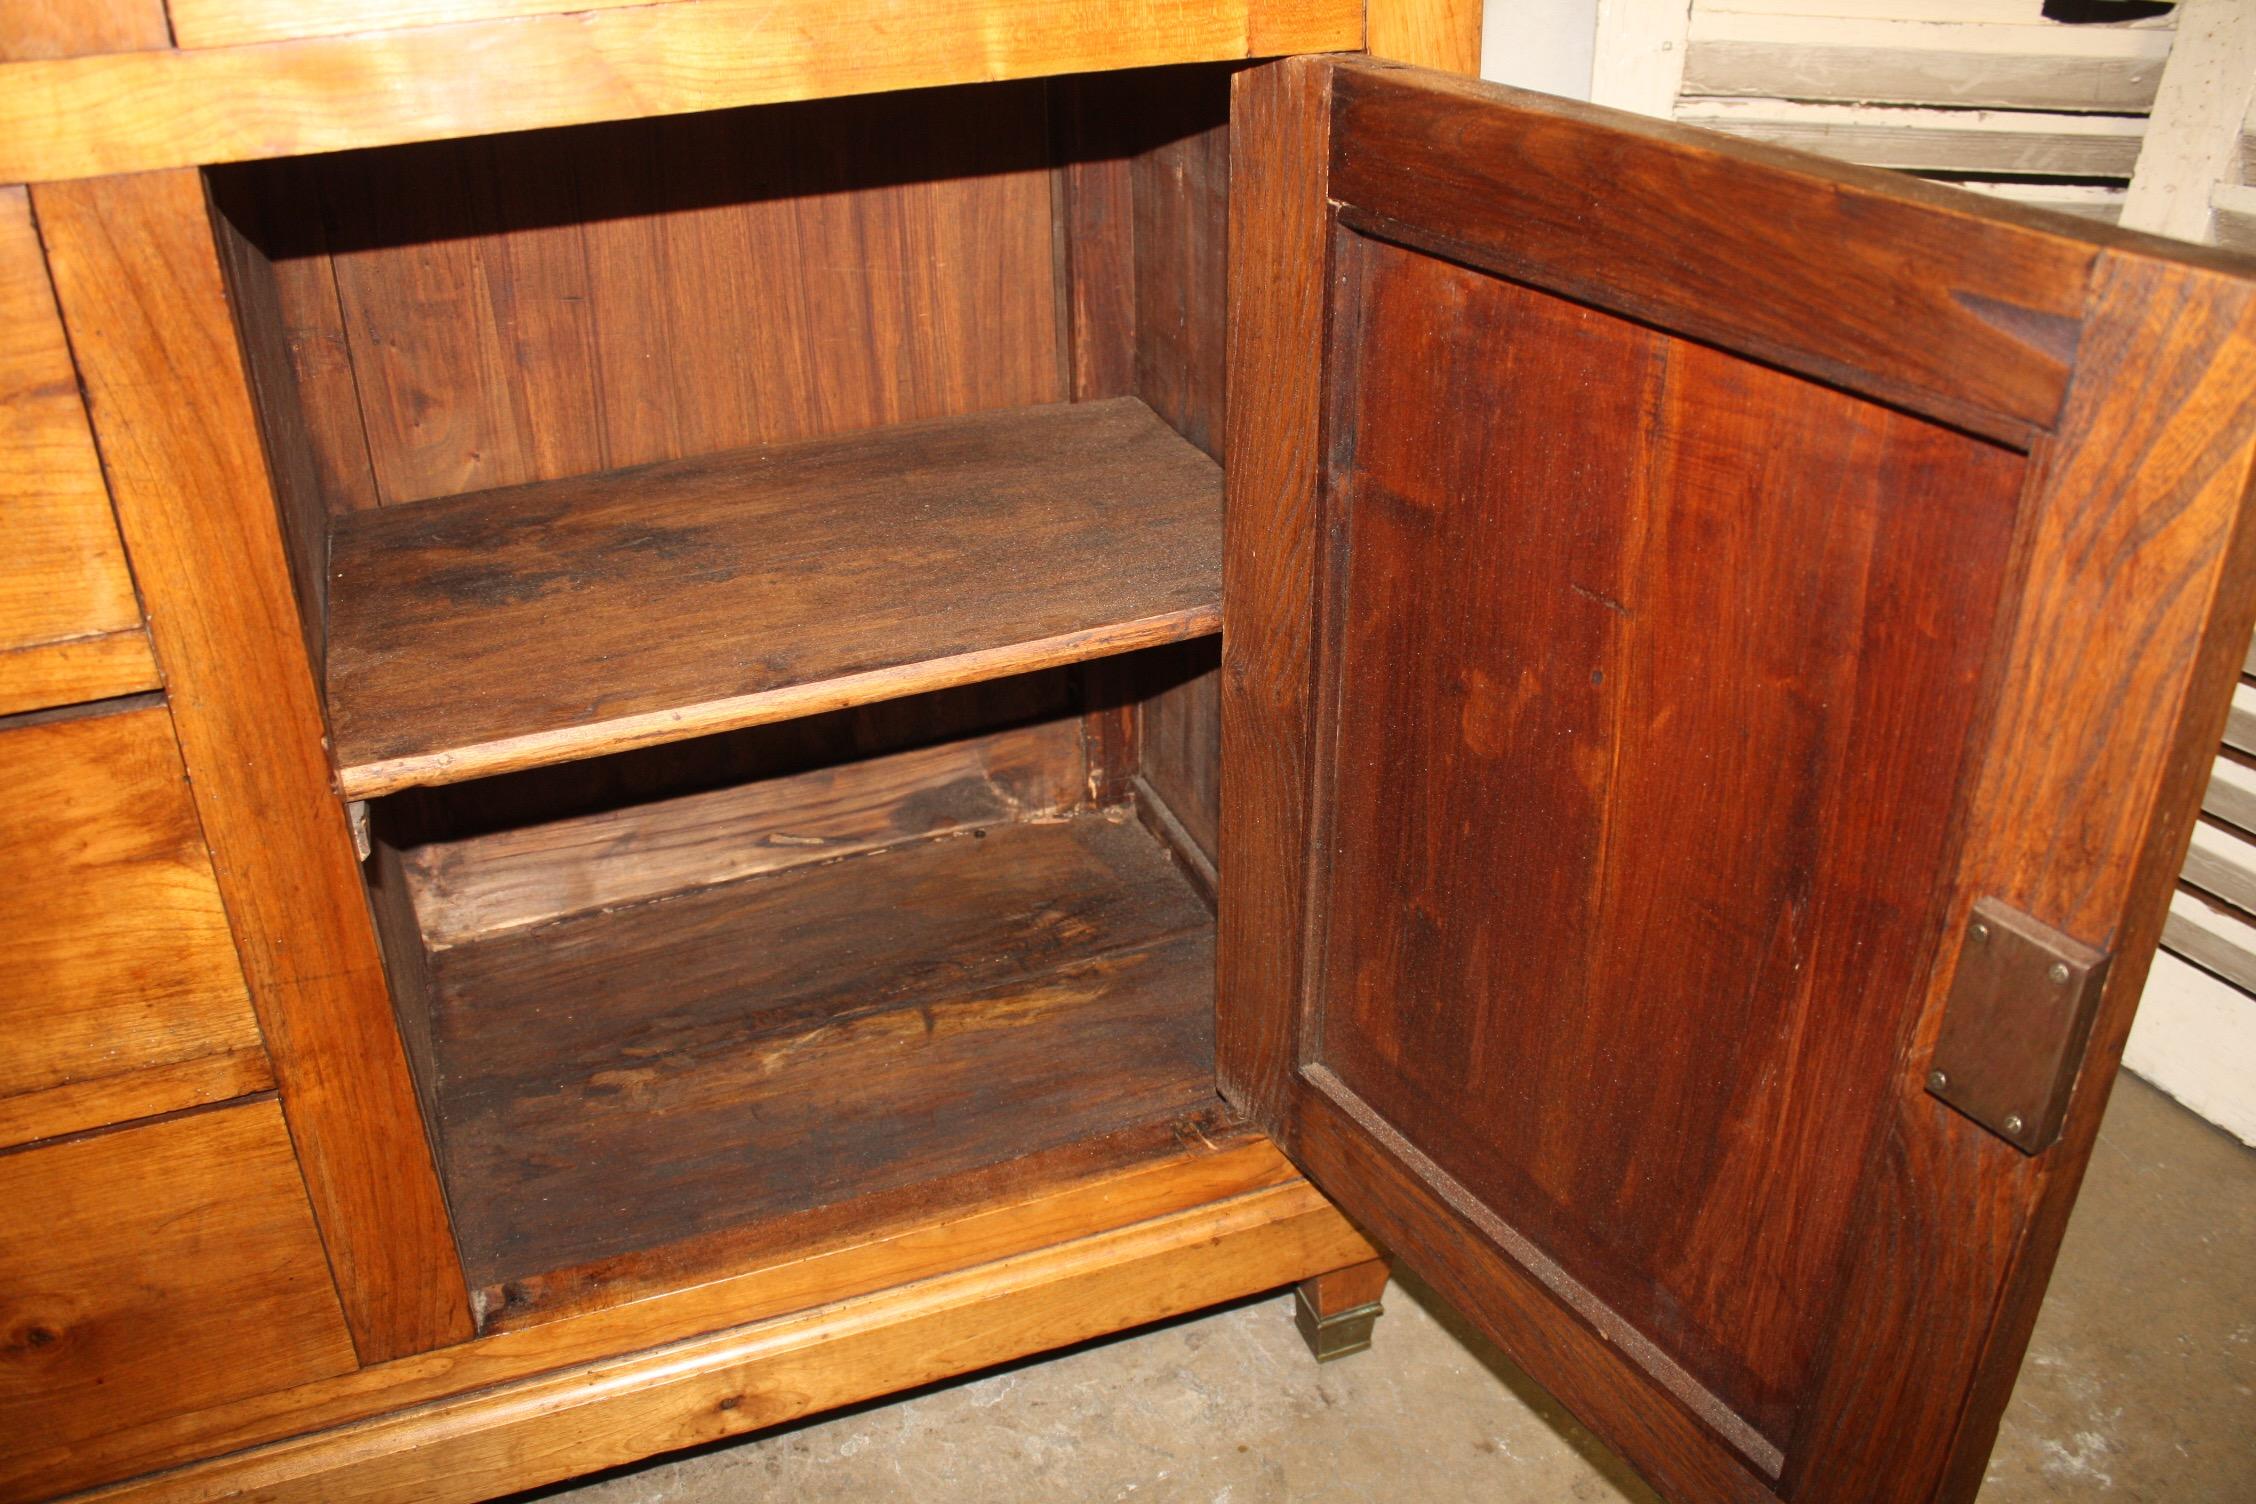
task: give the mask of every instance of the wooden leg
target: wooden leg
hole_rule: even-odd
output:
[[[1295,1322],[1317,1362],[1325,1362],[1363,1351],[1371,1345],[1373,1327],[1382,1310],[1380,1299],[1391,1272],[1385,1260],[1375,1260],[1308,1278],[1296,1286]]]

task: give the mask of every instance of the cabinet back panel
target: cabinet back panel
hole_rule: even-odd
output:
[[[280,309],[310,436],[332,509],[389,504],[917,419],[1062,400],[1067,395],[1058,323],[1048,114],[1040,84],[856,98],[346,154],[222,170],[221,203],[256,202],[238,216],[276,264]]]
[[[1857,1181],[1923,986],[1988,639],[2007,575],[2021,456],[1799,378],[1430,257],[1349,237],[1335,470],[1347,536],[1329,569],[1336,705],[1325,736],[1335,811],[1320,894],[1319,1062],[1361,1099],[1770,1442],[1784,1446],[1834,1307]]]

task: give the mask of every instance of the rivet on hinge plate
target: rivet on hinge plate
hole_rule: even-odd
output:
[[[2110,957],[1997,900],[1977,900],[1968,920],[1926,1084],[1929,1092],[2027,1153],[2036,1154],[2056,1140],[2090,1031]]]

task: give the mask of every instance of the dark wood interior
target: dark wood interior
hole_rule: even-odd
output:
[[[405,1040],[468,1274],[491,1320],[533,1319],[743,1257],[747,1239],[1005,1173],[1066,1174],[1104,1144],[1214,1108],[1211,977],[1219,801],[1218,663],[1228,71],[1196,68],[840,101],[215,169],[211,199],[344,791],[375,802],[368,880]]]

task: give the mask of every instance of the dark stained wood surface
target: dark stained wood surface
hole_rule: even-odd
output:
[[[1222,803],[1230,828],[1220,856],[1217,975],[1216,1072],[1222,1094],[1292,1150],[1288,1096],[1306,919],[1307,823],[1312,782],[1314,577],[1325,286],[1310,270],[1327,265],[1328,70],[1318,63],[1289,60],[1237,75],[1232,96],[1233,153],[1228,287],[1230,306],[1225,590],[1230,607],[1222,688]]]
[[[2256,459],[2256,280],[2224,257],[2009,211],[1562,104],[1358,64],[1291,61],[1240,82],[1234,125],[1232,409],[1219,1074],[1313,1177],[1673,1499],[1919,1500],[1973,1496],[2096,1128],[2256,607],[2247,496]],[[1987,895],[2112,956],[2105,997],[2059,1142],[2027,1157],[1923,1090],[1965,914]]]
[[[185,767],[330,1266],[360,1359],[373,1362],[468,1336],[467,1299],[391,1008],[344,808],[334,792],[322,716],[291,591],[276,511],[200,177],[187,170],[37,188],[33,198],[111,491],[150,620]]]
[[[2012,530],[2021,456],[1773,370],[1414,252],[1369,242],[1350,252],[1340,429],[1358,436],[1331,494],[1344,523],[1327,685],[1338,696],[1324,836],[1321,1058],[1336,1079],[1777,1447],[1788,1437],[1834,1302],[1857,1180],[1939,923],[1926,902],[1938,879]],[[1481,392],[1482,422],[1453,422],[1453,394]]]
[[[1086,779],[1081,726],[1074,720],[1052,720],[984,735],[418,847],[405,858],[423,936],[435,949],[580,913],[867,852],[908,840],[1065,813],[1085,802]]]
[[[2025,226],[1986,202],[1894,174],[1835,164],[1661,122],[1415,70],[1366,65],[1341,69],[1332,192],[1361,222],[1435,250],[1969,426],[2014,438],[2057,417],[2072,361],[2083,290],[2096,249],[2088,240]],[[1892,289],[1886,298],[1843,296],[1846,289]]]
[[[1976,1493],[2090,1153],[2183,858],[2256,611],[2256,403],[2256,281],[2111,249],[2093,282],[2076,384],[2060,429],[2037,453],[2023,504],[2024,583],[1997,651],[2002,661],[1984,754],[1969,784],[1965,834],[1943,899],[1951,919],[1893,1088],[1892,1113],[1871,1154],[1872,1186],[1822,1394],[1799,1452],[1808,1462],[1788,1483],[1810,1500],[1922,1498],[1937,1481],[1902,1466],[1907,1441],[1949,1458],[1938,1485],[1946,1498]],[[1979,896],[1997,896],[2114,958],[2059,1143],[2028,1157],[1927,1097],[1923,1088],[1967,912]],[[1884,1345],[1888,1364],[1841,1361]]]
[[[1049,132],[1041,83],[868,96],[231,168],[216,178],[282,273],[280,306],[306,390],[305,416],[337,509],[404,502],[929,418],[1058,401],[1070,396],[1055,325]],[[324,383],[342,353],[347,386]]]
[[[1092,814],[1060,823],[1001,825],[459,945],[432,956],[448,1186],[472,1280],[504,1284],[1032,1154],[1211,1103],[1211,924],[1206,911],[1134,822]]]
[[[1211,632],[1220,622],[1220,471],[1137,402],[1126,398],[948,420],[372,512],[342,519],[333,549],[329,706],[343,788],[355,797],[616,751],[1043,667]]]

